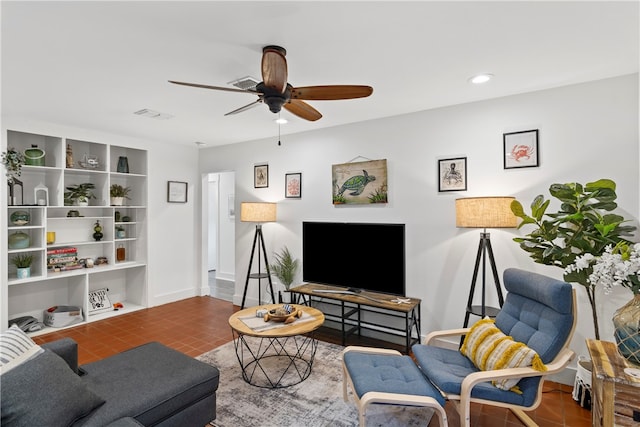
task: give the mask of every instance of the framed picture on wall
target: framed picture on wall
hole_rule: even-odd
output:
[[[285,176],[285,198],[301,198],[301,179],[302,173],[286,173]]]
[[[438,177],[439,192],[458,191],[467,191],[467,157],[459,157],[457,158],[438,159],[438,163],[439,179]]]
[[[187,203],[187,195],[188,183],[186,182],[168,181],[167,194],[167,201],[170,203]]]
[[[267,188],[269,181],[269,176],[268,164],[262,165],[254,165],[254,188]]]
[[[530,130],[503,134],[504,154],[504,169],[535,167],[539,167],[538,152],[538,129]]]

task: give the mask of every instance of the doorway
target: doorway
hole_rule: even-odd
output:
[[[235,291],[235,172],[208,173],[205,180],[206,184],[203,199],[208,202],[202,204],[206,207],[204,217],[207,223],[205,245],[207,255],[204,261],[206,276],[208,280],[209,294],[214,297],[232,302]]]

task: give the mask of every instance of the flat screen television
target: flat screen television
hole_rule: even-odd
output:
[[[304,282],[323,284],[348,288],[405,296],[405,225],[384,223],[312,222],[304,221],[302,229],[302,270]]]

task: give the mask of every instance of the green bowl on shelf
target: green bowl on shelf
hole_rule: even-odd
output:
[[[23,226],[29,224],[30,220],[30,217],[29,212],[25,211],[15,211],[10,215],[10,220],[13,225],[19,226]]]

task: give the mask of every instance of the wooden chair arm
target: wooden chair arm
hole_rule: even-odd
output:
[[[402,355],[403,354],[398,351],[390,349],[359,346],[347,346],[342,352],[343,357],[345,353],[352,351],[356,351],[364,353],[377,354]]]
[[[465,335],[469,332],[470,328],[460,328],[456,329],[452,329],[446,330],[434,331],[426,335],[424,340],[424,344],[430,344],[434,339],[444,337],[456,336]]]
[[[545,376],[557,373],[563,370],[571,361],[575,356],[575,352],[567,348],[563,348],[552,362],[546,364],[547,371],[538,371],[529,367],[499,369],[501,370],[479,371],[469,375],[462,381],[460,399],[461,405],[467,405],[471,397],[471,391],[474,386],[481,382],[490,381],[498,379],[519,378],[541,376]]]

